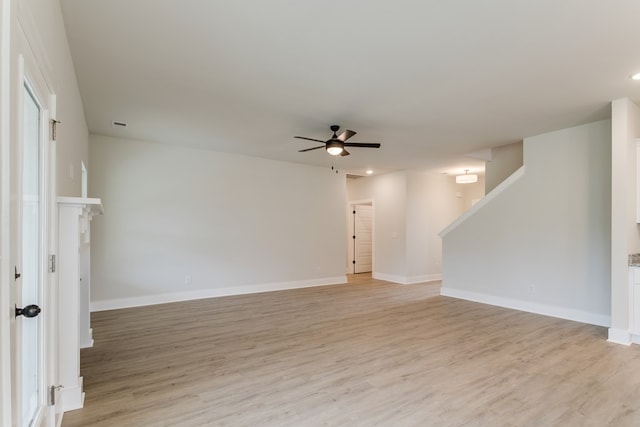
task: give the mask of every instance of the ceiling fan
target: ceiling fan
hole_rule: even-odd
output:
[[[335,133],[341,128],[337,125],[333,125],[329,127],[333,133],[333,135],[329,140],[325,141],[299,136],[293,136],[296,138],[323,143],[323,145],[301,150],[298,152],[305,152],[323,148],[325,148],[328,153],[335,156],[335,155],[348,156],[350,153],[346,151],[345,147],[355,147],[376,148],[380,148],[381,144],[377,143],[367,143],[345,142],[357,133],[351,130],[344,130],[339,136]]]

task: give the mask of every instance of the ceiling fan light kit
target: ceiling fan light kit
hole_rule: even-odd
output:
[[[468,174],[469,170],[470,169],[466,169],[464,175],[462,175],[456,176],[456,183],[459,184],[463,184],[474,183],[478,181],[478,175],[474,174]]]
[[[331,155],[338,155],[342,153],[344,149],[342,144],[338,141],[329,140],[327,143],[326,147],[326,151]]]
[[[346,141],[357,133],[355,131],[347,130],[343,131],[338,137],[337,132],[340,128],[338,125],[333,125],[329,128],[333,133],[332,137],[326,141],[300,136],[294,136],[294,138],[323,143],[324,145],[314,147],[306,149],[299,150],[299,152],[305,152],[323,148],[331,155],[335,156],[339,155],[346,156],[350,154],[344,147],[378,148],[382,145],[378,143],[368,143],[346,142]]]

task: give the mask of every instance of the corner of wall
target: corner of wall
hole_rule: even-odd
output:
[[[525,166],[523,165],[496,187],[488,194],[471,208],[440,232],[439,236],[444,239],[449,233],[457,228],[470,218],[472,217],[486,205],[496,198],[521,178],[525,173]]]

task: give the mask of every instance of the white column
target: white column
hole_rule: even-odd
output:
[[[59,381],[62,386],[61,397],[63,411],[82,408],[84,399],[83,379],[80,373],[80,347],[92,344],[89,307],[90,291],[89,274],[89,259],[90,239],[89,224],[92,216],[103,213],[100,199],[72,198],[58,198],[58,222],[59,226],[58,255],[58,287],[59,291],[58,304],[59,343],[58,350],[59,372]]]

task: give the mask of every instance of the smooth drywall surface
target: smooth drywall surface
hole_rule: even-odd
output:
[[[250,289],[268,290],[308,283],[322,284],[346,276],[344,271],[346,222],[345,217],[346,184],[344,176],[328,169],[189,148],[91,135],[90,140],[90,194],[103,200],[105,214],[92,220],[92,302],[94,306],[106,301],[142,301],[141,296],[156,300],[173,295],[182,300],[185,295],[214,295],[221,289],[220,294],[243,293]]]
[[[640,252],[640,244],[639,229],[636,217],[636,209],[637,197],[636,193],[637,175],[636,138],[640,137],[640,108],[634,103],[628,99],[613,100],[612,107],[612,141],[611,154],[612,158],[611,237],[611,312],[612,318],[610,334],[610,340],[628,343],[630,338],[629,333],[629,281],[628,254]]]
[[[406,213],[407,181],[406,172],[394,172],[370,177],[366,177],[349,181],[347,185],[348,189],[348,201],[373,200],[374,210],[374,258],[373,275],[381,274],[388,278],[393,277],[402,278],[406,277]]]
[[[640,138],[640,107],[633,102],[627,99],[626,102],[627,113],[626,122],[626,133],[624,142],[628,150],[626,173],[626,179],[628,184],[626,188],[627,193],[626,200],[627,219],[626,223],[627,229],[627,235],[628,253],[640,253],[640,228],[638,224],[637,210],[638,160],[637,152],[638,146],[638,138]]]
[[[491,148],[491,160],[486,162],[485,169],[485,193],[487,194],[514,172],[520,168],[523,164],[523,142],[519,142],[501,146]]]
[[[46,57],[41,65],[50,78],[56,98],[57,109],[55,117],[60,123],[57,127],[57,196],[81,196],[81,161],[88,165],[89,153],[89,137],[81,98],[65,30],[59,1],[51,0],[35,0],[33,1],[20,1],[20,8],[26,7],[37,28],[38,35],[32,35],[30,42],[34,48]]]
[[[499,304],[505,301],[521,308],[536,307],[547,313],[605,325],[610,317],[610,241],[611,125],[609,121],[601,121],[525,139],[524,146],[526,173],[522,177],[444,237],[443,272],[443,293]]]
[[[456,184],[453,177],[422,172],[407,172],[407,203],[406,212],[407,236],[406,265],[408,282],[415,282],[440,278],[442,271],[442,239],[437,234],[463,212],[462,199],[456,196],[461,184]]]
[[[457,191],[461,196],[463,200],[463,209],[466,211],[470,209],[473,205],[474,201],[478,201],[485,196],[485,175],[478,175],[478,180],[476,183],[466,184],[456,184]]]

